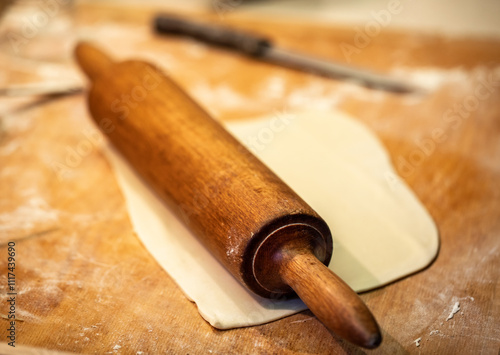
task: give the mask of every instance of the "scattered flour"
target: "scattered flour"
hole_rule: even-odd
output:
[[[459,68],[449,69],[445,69],[429,67],[415,68],[397,67],[392,70],[391,73],[395,78],[399,78],[416,86],[419,88],[430,91],[436,90],[444,85],[452,83],[468,82],[470,78],[470,73],[463,69]]]
[[[42,321],[42,318],[31,313],[25,310],[21,309],[16,309],[16,313],[20,313],[18,314],[22,317],[18,317],[24,320],[22,321],[28,321],[31,323],[38,323]]]
[[[219,109],[236,109],[251,106],[256,104],[255,100],[249,97],[244,96],[227,84],[223,84],[211,86],[210,84],[204,81],[200,81],[191,88],[190,92],[195,98],[197,100],[203,103],[205,107],[213,109],[215,103]]]
[[[418,339],[414,340],[414,342],[417,348],[418,347],[420,346],[420,343],[422,339],[420,336]]]
[[[310,109],[329,110],[339,106],[345,101],[352,98],[369,102],[383,102],[386,98],[387,92],[380,90],[371,90],[351,81],[333,81],[312,77],[301,85],[290,88],[286,77],[281,74],[277,74],[264,81],[257,92],[244,94],[227,83],[214,85],[202,80],[194,83],[189,90],[191,94],[215,115],[220,110],[229,110],[242,109],[254,107],[256,103],[264,104],[268,101],[271,105],[276,100],[281,100],[284,105],[291,108],[301,108],[306,107]],[[408,83],[427,92],[435,91],[443,86],[448,86],[468,88],[473,80],[491,75],[491,68],[480,66],[470,70],[459,67],[450,69],[431,67],[410,68],[406,67],[396,67],[389,72],[390,76]],[[404,96],[403,101],[410,105],[418,104],[426,96],[416,93]],[[500,71],[500,67],[494,71]]]
[[[52,209],[44,199],[39,196],[32,196],[22,205],[18,207],[12,212],[0,214],[0,234],[6,233],[13,233],[21,229],[28,229],[33,228],[40,223],[53,222],[59,221],[60,213],[58,210]]]
[[[304,319],[291,322],[290,324],[299,323],[307,322],[308,321],[312,319],[315,319],[315,317],[311,317]]]
[[[454,317],[454,315],[460,311],[460,303],[456,301],[446,321],[448,321]]]

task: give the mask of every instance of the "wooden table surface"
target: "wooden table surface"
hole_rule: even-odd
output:
[[[333,336],[307,311],[265,325],[224,331],[216,330],[206,323],[172,280],[149,255],[134,232],[117,181],[99,148],[103,143],[87,115],[84,94],[48,99],[32,98],[0,99],[0,291],[3,297],[0,306],[0,353],[7,353],[8,304],[7,299],[7,242],[16,241],[16,270],[16,340],[17,352],[40,353],[42,348],[64,352],[109,354],[360,354],[364,353],[497,354],[500,348],[499,244],[500,228],[500,42],[492,40],[449,38],[415,33],[382,31],[349,57],[351,64],[385,72],[394,71],[421,84],[435,84],[427,94],[397,95],[284,69],[180,38],[159,38],[151,33],[148,22],[157,9],[80,5],[76,14],[78,35],[101,45],[118,58],[140,57],[160,65],[215,117],[226,120],[258,114],[299,109],[341,109],[368,125],[385,144],[399,173],[406,180],[436,220],[442,242],[437,260],[427,269],[362,296],[379,321],[385,340],[379,349],[368,351],[357,348]],[[239,16],[229,12],[223,17],[199,15],[204,18],[268,35],[280,45],[343,62],[347,60],[341,44],[355,44],[355,29]],[[0,57],[1,86],[41,79],[47,72],[41,63],[32,74],[14,71],[19,62]],[[461,309],[452,319],[446,320],[457,301]],[[123,104],[134,104],[123,97]]]

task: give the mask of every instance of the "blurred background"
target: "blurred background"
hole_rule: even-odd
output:
[[[33,74],[47,78],[64,78],[71,82],[77,80],[77,70],[66,70],[72,66],[72,50],[77,39],[86,39],[105,42],[116,38],[121,46],[130,47],[130,52],[139,53],[144,57],[152,56],[150,47],[140,52],[141,46],[134,42],[152,29],[142,26],[124,26],[120,17],[127,18],[137,9],[136,23],[147,23],[156,13],[167,12],[179,13],[195,19],[199,18],[231,27],[247,27],[245,19],[261,20],[269,24],[275,23],[278,27],[262,26],[250,32],[261,33],[287,47],[287,35],[279,28],[280,21],[287,22],[287,27],[296,22],[298,30],[292,36],[299,37],[303,25],[325,26],[332,29],[333,42],[307,46],[296,38],[291,40],[292,48],[308,47],[308,51],[321,57],[331,57],[340,62],[362,66],[370,66],[377,70],[386,69],[389,62],[394,67],[411,65],[409,59],[416,54],[405,54],[403,47],[392,40],[385,54],[387,62],[383,65],[370,59],[369,50],[376,41],[385,41],[380,33],[405,33],[407,37],[407,48],[416,48],[433,36],[443,39],[494,40],[500,38],[500,2],[493,0],[448,0],[437,2],[429,0],[414,1],[408,0],[359,0],[355,1],[315,0],[308,1],[290,0],[265,1],[261,0],[186,0],[182,1],[166,0],[2,0],[0,7],[0,61],[3,65],[0,75],[0,84],[33,82]],[[103,13],[102,9],[107,9],[108,16],[95,17],[92,13]],[[50,63],[62,63],[66,66],[50,67]],[[432,50],[426,48],[426,56],[432,56]],[[31,77],[24,80],[24,75],[29,72]],[[169,66],[164,57],[163,66]],[[437,63],[429,63],[432,67]]]
[[[441,1],[423,0],[356,0],[352,1],[332,0],[248,0],[185,0],[181,1],[169,0],[145,0],[140,2],[144,4],[159,4],[187,10],[204,10],[209,9],[222,15],[234,11],[262,16],[297,18],[303,20],[318,21],[341,25],[345,24],[362,25],[373,19],[375,14],[386,8],[391,4],[401,4],[402,10],[391,21],[388,27],[471,36],[500,36],[500,2],[495,0],[445,0]],[[93,0],[93,2],[118,2],[118,0]],[[126,0],[119,3],[137,3],[137,0]]]

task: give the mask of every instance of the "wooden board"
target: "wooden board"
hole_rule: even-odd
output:
[[[407,73],[441,78],[441,84],[427,95],[407,96],[378,92],[277,67],[178,38],[158,38],[150,33],[148,20],[157,9],[116,9],[111,7],[82,5],[78,12],[78,33],[106,47],[119,58],[136,57],[148,59],[167,69],[178,82],[219,119],[235,119],[249,115],[306,108],[337,108],[356,116],[376,133],[390,151],[394,164],[435,218],[442,239],[438,259],[426,270],[362,296],[379,321],[385,338],[381,347],[369,353],[468,353],[497,354],[500,342],[498,326],[500,313],[498,237],[500,233],[500,74],[499,69],[500,43],[491,40],[457,39],[413,33],[384,32],[372,39],[369,45],[351,58],[353,64],[383,71],[404,67]],[[2,295],[0,314],[7,315],[9,305],[4,301],[7,288],[7,241],[16,241],[16,315],[22,319],[16,326],[16,345],[39,349],[81,353],[153,354],[160,353],[190,354],[273,353],[350,354],[365,353],[330,334],[308,311],[265,325],[219,332],[206,323],[172,280],[150,257],[133,231],[122,196],[110,167],[99,150],[102,140],[96,134],[85,107],[83,94],[49,100],[1,99],[0,178],[0,291]],[[240,17],[230,13],[222,19],[227,24],[268,35],[281,45],[345,62],[341,43],[354,44],[354,29]],[[27,80],[31,77],[5,71],[3,85]],[[8,321],[0,318],[0,342],[6,342]],[[446,320],[457,301],[461,310],[450,320]],[[423,71],[421,67],[432,67],[433,73]],[[421,337],[419,348],[413,341]],[[199,18],[220,19],[204,15]]]

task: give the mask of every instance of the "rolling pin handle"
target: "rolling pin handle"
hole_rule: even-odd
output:
[[[75,55],[78,63],[82,69],[89,78],[92,81],[106,73],[114,63],[112,59],[94,46],[85,42],[79,42],[75,49]]]
[[[356,345],[371,349],[380,345],[382,338],[379,327],[374,317],[358,295],[342,280],[317,259],[311,250],[287,250],[281,255],[282,263],[280,269],[280,274],[283,280],[293,289],[309,308],[327,328],[343,338]]]

